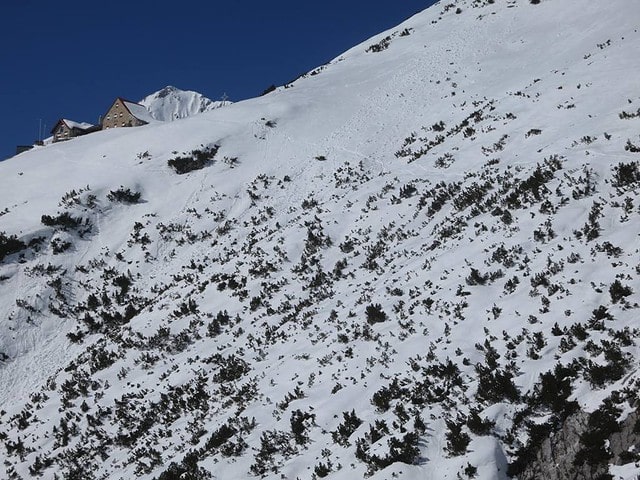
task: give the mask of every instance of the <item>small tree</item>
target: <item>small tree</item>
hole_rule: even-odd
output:
[[[140,202],[141,192],[133,192],[128,188],[124,188],[122,185],[118,190],[110,191],[107,197],[111,202],[118,202],[128,204],[135,204]]]
[[[7,236],[4,232],[0,232],[0,262],[7,256],[17,252],[25,248],[26,246],[22,241],[18,240],[15,235],[11,236]]]
[[[472,268],[470,275],[466,279],[466,284],[470,286],[479,285],[485,285],[489,279],[489,274],[481,274],[478,269]]]
[[[382,309],[381,304],[372,304],[367,306],[365,310],[367,321],[370,324],[380,323],[386,321],[388,317],[386,313]]]
[[[292,412],[290,423],[294,439],[298,445],[305,445],[309,441],[309,437],[307,433],[309,426],[315,424],[315,414],[311,414],[307,412],[303,412],[299,409]]]
[[[343,446],[349,446],[349,438],[357,429],[362,424],[362,420],[355,414],[355,409],[350,412],[343,412],[343,422],[338,426],[336,430],[331,432],[333,441]]]
[[[467,433],[462,431],[462,427],[466,424],[464,420],[458,419],[460,420],[447,420],[446,423],[449,431],[445,434],[447,441],[447,445],[446,449],[451,456],[459,456],[465,454],[471,439]]]
[[[82,219],[71,216],[68,212],[65,212],[53,217],[48,215],[42,215],[41,222],[43,225],[52,227],[59,226],[66,230],[68,228],[75,228],[81,225]]]
[[[219,149],[219,145],[213,145],[200,149],[195,149],[185,156],[178,156],[168,160],[168,165],[174,169],[177,174],[185,174],[195,170],[203,169],[212,162]]]
[[[388,441],[389,453],[384,460],[384,464],[389,465],[396,462],[401,462],[407,464],[414,464],[419,455],[420,451],[417,445],[419,438],[415,432],[408,432],[402,439],[398,439],[395,437],[391,437]]]
[[[620,281],[616,279],[609,289],[610,296],[613,303],[617,303],[624,299],[624,297],[630,296],[633,292],[629,286],[623,285]]]
[[[617,188],[623,188],[630,187],[637,183],[640,183],[640,162],[635,162],[623,163],[623,162],[613,167],[613,180],[612,185]]]

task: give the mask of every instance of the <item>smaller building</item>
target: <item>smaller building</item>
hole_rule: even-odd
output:
[[[148,110],[142,105],[118,97],[113,103],[104,116],[101,123],[103,129],[113,128],[141,126],[155,121]]]
[[[51,132],[53,136],[53,142],[65,141],[75,137],[87,134],[99,130],[101,127],[84,122],[77,122],[66,119],[60,119],[55,125]]]

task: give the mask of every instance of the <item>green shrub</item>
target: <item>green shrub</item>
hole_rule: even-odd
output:
[[[7,256],[18,252],[27,246],[14,235],[8,237],[4,232],[0,232],[0,262]]]
[[[373,52],[375,53],[380,52],[386,50],[389,46],[391,42],[392,38],[391,36],[388,36],[384,38],[379,42],[375,44],[370,45],[366,50],[366,52]]]
[[[624,163],[622,162],[613,167],[613,178],[612,185],[617,188],[625,188],[632,187],[639,183],[640,183],[640,162],[634,162]]]
[[[334,442],[344,446],[349,446],[349,438],[358,428],[362,424],[362,420],[355,414],[355,409],[350,412],[343,412],[343,422],[339,425],[336,430],[331,432],[332,437]]]
[[[386,321],[388,317],[386,313],[382,309],[381,304],[372,304],[367,306],[365,310],[367,321],[370,324],[380,323]]]
[[[184,174],[196,170],[202,169],[209,165],[216,155],[220,145],[213,145],[200,149],[195,149],[185,156],[178,156],[167,161],[168,165],[174,169],[177,174]]]
[[[616,279],[609,289],[610,296],[613,303],[617,303],[621,301],[625,297],[629,296],[634,292],[629,286],[623,285],[620,281]]]
[[[209,439],[207,441],[205,445],[206,450],[214,450],[220,447],[232,437],[237,433],[235,429],[227,424],[223,424],[220,428],[213,432]]]
[[[467,452],[467,448],[471,440],[470,436],[461,430],[465,423],[464,420],[447,420],[446,422],[448,430],[445,435],[447,442],[446,451],[452,456],[458,456],[463,455]]]
[[[466,424],[470,431],[476,435],[489,435],[495,426],[495,422],[490,420],[486,418],[481,418],[479,414],[479,410],[475,408],[472,408],[468,417]]]
[[[627,143],[625,146],[625,150],[630,152],[631,153],[640,153],[640,146],[633,144],[629,138],[627,141]]]
[[[111,202],[116,202],[128,204],[135,204],[140,202],[141,192],[133,192],[128,188],[125,189],[122,185],[118,190],[110,191],[107,197]]]
[[[54,227],[57,226],[63,227],[63,229],[71,228],[75,228],[81,225],[82,219],[71,216],[67,211],[63,213],[53,217],[48,215],[42,215],[41,219],[41,223],[46,226]]]
[[[290,422],[293,437],[296,443],[300,445],[304,445],[309,442],[309,437],[307,431],[309,427],[315,423],[315,414],[311,414],[307,412],[303,412],[299,409],[292,412]]]

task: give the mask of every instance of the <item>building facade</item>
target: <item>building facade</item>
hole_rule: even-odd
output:
[[[53,136],[53,142],[58,142],[68,140],[72,138],[90,133],[99,130],[100,126],[95,126],[89,123],[83,122],[77,122],[66,119],[60,119],[55,125],[51,132]]]
[[[129,127],[135,127],[144,125],[154,121],[147,109],[143,106],[134,102],[131,102],[118,97],[113,103],[102,119],[101,123],[102,129]]]

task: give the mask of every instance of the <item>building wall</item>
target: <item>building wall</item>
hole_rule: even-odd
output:
[[[53,142],[65,141],[66,140],[91,133],[100,130],[100,128],[96,126],[88,127],[84,129],[75,127],[69,128],[66,123],[61,123],[57,125],[53,132]]]
[[[144,122],[142,122],[136,118],[129,112],[120,99],[118,99],[112,106],[108,112],[105,115],[102,121],[102,129],[113,128],[139,126],[144,125]]]
[[[54,133],[53,138],[53,142],[57,142],[66,140],[71,139],[73,135],[72,130],[68,128],[66,124],[61,122],[57,127]]]

